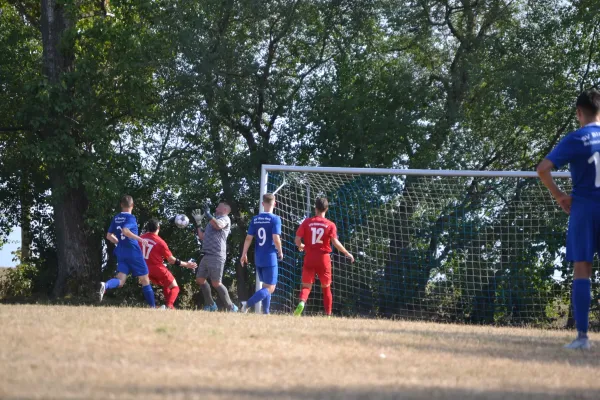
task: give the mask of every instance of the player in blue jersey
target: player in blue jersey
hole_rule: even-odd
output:
[[[563,210],[570,215],[567,236],[567,260],[574,262],[574,273],[572,289],[572,302],[578,335],[576,339],[565,347],[571,349],[590,349],[590,343],[587,335],[591,300],[591,287],[592,263],[596,252],[600,251],[600,93],[596,90],[589,90],[580,94],[576,102],[576,112],[581,128],[567,135],[537,167],[539,177]],[[550,171],[554,168],[559,169],[569,163],[573,188],[570,196],[563,191],[555,184]]]
[[[254,217],[250,223],[242,254],[240,261],[243,266],[248,264],[247,252],[255,236],[257,236],[257,240],[255,246],[255,265],[259,278],[262,283],[262,289],[258,291],[246,302],[242,302],[242,312],[247,312],[249,308],[262,301],[264,313],[269,315],[271,296],[276,287],[278,270],[278,259],[283,260],[283,254],[281,240],[281,221],[280,217],[272,213],[275,206],[275,198],[273,194],[264,194],[262,203],[265,211]]]
[[[153,290],[150,284],[149,277],[149,272],[143,254],[141,246],[148,247],[148,241],[138,236],[138,227],[136,219],[131,213],[134,205],[132,197],[127,194],[121,198],[120,204],[121,208],[121,212],[114,217],[109,228],[106,239],[117,245],[115,252],[117,259],[117,271],[118,273],[116,277],[100,284],[99,299],[101,302],[106,290],[122,287],[125,283],[127,275],[131,274],[133,277],[137,277],[142,287],[142,292],[147,303],[153,308],[155,307],[155,300]]]

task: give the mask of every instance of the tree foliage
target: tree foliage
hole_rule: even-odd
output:
[[[249,216],[257,211],[259,165],[267,163],[376,167],[478,169],[530,169],[574,126],[573,99],[581,89],[600,86],[598,5],[593,1],[525,0],[358,0],[290,1],[238,0],[176,1],[113,0],[108,14],[104,2],[43,0],[0,0],[0,180],[0,234],[5,237],[13,225],[24,227],[24,258],[45,271],[55,296],[86,291],[85,283],[110,274],[114,264],[110,245],[102,240],[121,193],[133,195],[140,223],[155,215],[165,220],[174,213],[187,212],[205,200],[225,199],[232,204],[235,227],[230,243],[227,282],[236,282],[240,299],[247,297],[253,286],[252,277],[236,262]],[[164,233],[176,253],[194,256],[196,240],[180,231],[165,229]],[[410,214],[412,205],[403,202],[396,216]],[[408,249],[399,236],[389,246]],[[411,191],[411,182],[402,190]]]

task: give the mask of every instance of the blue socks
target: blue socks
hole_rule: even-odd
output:
[[[572,300],[574,315],[576,323],[576,327],[580,337],[583,338],[587,337],[587,334],[589,322],[589,313],[591,302],[591,283],[590,279],[573,279],[572,296]]]
[[[263,303],[263,310],[264,314],[269,314],[270,312],[271,295],[272,294],[267,291],[267,296],[264,298]]]
[[[254,306],[256,304],[266,298],[269,293],[267,289],[266,288],[262,288],[262,289],[258,291],[247,301],[247,305],[249,308]]]
[[[259,302],[263,301],[263,310],[264,314],[269,314],[270,312],[271,293],[266,288],[262,288],[262,289],[256,292],[247,302],[247,306],[250,308]]]
[[[155,299],[153,290],[151,286],[152,285],[142,286],[142,291],[146,301],[150,306],[150,307],[154,308],[155,306]]]
[[[105,288],[106,290],[118,288],[120,283],[119,279],[113,278],[112,278],[105,283]]]

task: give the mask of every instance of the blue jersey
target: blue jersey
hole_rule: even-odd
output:
[[[277,251],[272,236],[274,234],[281,235],[281,218],[271,213],[261,213],[254,217],[250,223],[248,230],[248,235],[255,236],[255,263],[257,267],[273,267],[277,266]]]
[[[109,228],[108,232],[114,234],[118,239],[118,244],[116,250],[117,257],[126,257],[141,254],[141,248],[136,240],[126,237],[122,232],[122,228],[128,228],[133,233],[137,235],[138,233],[138,227],[136,219],[131,213],[121,212],[114,217]]]
[[[582,128],[567,135],[546,158],[548,159],[559,169],[568,163],[570,169],[573,186],[572,193],[573,197],[596,199],[600,200],[600,123],[592,123]]]

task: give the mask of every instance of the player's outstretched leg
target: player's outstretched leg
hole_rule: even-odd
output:
[[[170,309],[174,309],[174,303],[176,300],[180,291],[180,289],[175,280],[173,280],[169,285],[165,285],[163,288],[163,292],[165,297],[165,302],[166,308]]]
[[[204,300],[204,305],[203,310],[213,312],[218,310],[217,306],[212,297],[211,290],[209,283],[203,278],[198,278],[196,280],[200,287]]]
[[[238,308],[231,300],[227,289],[220,281],[216,281],[212,283],[219,296],[224,303],[225,303],[229,310],[233,312],[238,312]]]
[[[100,282],[100,288],[98,294],[99,301],[101,302],[107,290],[115,289],[124,285],[126,279],[126,275],[119,273],[116,278],[111,279],[106,282]]]
[[[147,274],[138,277],[139,282],[142,286],[142,292],[147,303],[151,308],[156,308],[154,293],[151,285],[150,284],[149,276]]]
[[[302,286],[300,293],[299,299],[300,301],[294,312],[294,316],[300,316],[304,310],[305,304],[308,298],[311,291],[312,285],[313,284],[307,284],[303,283]]]
[[[268,289],[264,287],[258,291],[254,293],[254,295],[250,297],[246,303],[246,307],[249,309],[253,307],[258,303],[261,302],[270,294]]]

